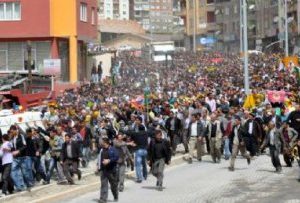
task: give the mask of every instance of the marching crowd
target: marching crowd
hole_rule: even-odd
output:
[[[149,62],[138,57],[133,56],[127,51],[118,56],[116,60],[121,62],[120,68],[113,73],[114,82],[107,79],[101,79],[102,73],[90,84],[85,84],[74,90],[66,91],[52,103],[40,110],[43,126],[28,127],[24,132],[18,125],[12,125],[7,132],[0,135],[2,143],[0,148],[2,177],[1,181],[3,196],[16,191],[29,190],[41,180],[44,185],[56,180],[58,184],[74,184],[74,174],[80,180],[82,175],[79,167],[87,167],[92,157],[97,157],[97,171],[101,177],[101,187],[100,202],[107,202],[109,183],[116,202],[119,197],[118,193],[123,191],[126,168],[136,172],[136,182],[140,183],[148,177],[147,165],[151,167],[151,172],[157,179],[157,190],[163,190],[164,165],[171,163],[171,157],[177,153],[177,145],[183,143],[188,163],[193,163],[195,157],[200,163],[204,154],[210,154],[213,163],[220,163],[222,159],[229,160],[229,170],[234,171],[236,157],[240,152],[249,165],[254,157],[266,152],[268,147],[275,172],[281,172],[282,166],[279,157],[281,153],[288,168],[297,160],[300,168],[299,156],[300,150],[300,113],[298,77],[293,72],[291,67],[279,68],[280,55],[254,55],[250,57],[250,85],[255,96],[255,106],[248,108],[243,105],[247,99],[243,85],[242,63],[238,56],[218,53],[200,53],[182,52],[174,54],[172,62]],[[267,100],[266,90],[282,90],[286,92],[288,101],[273,103]],[[145,87],[150,88],[150,93],[145,93]],[[93,74],[97,73],[97,68],[93,67]]]

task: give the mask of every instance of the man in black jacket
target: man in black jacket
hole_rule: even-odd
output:
[[[14,125],[10,127],[10,132],[12,136],[13,136],[12,141],[13,146],[12,151],[14,158],[12,165],[12,173],[11,171],[12,178],[15,184],[16,190],[17,191],[21,191],[25,189],[25,184],[28,190],[34,185],[33,181],[32,168],[32,164],[31,160],[27,155],[27,148],[26,137],[22,134],[19,132],[19,128]]]
[[[294,128],[298,133],[298,139],[300,139],[300,105],[298,105],[300,104],[296,105],[296,109],[290,113],[287,119],[288,124],[289,122],[290,127]]]
[[[107,138],[105,136],[102,140],[102,147],[99,154],[97,163],[98,169],[101,173],[101,181],[100,198],[99,202],[101,203],[105,203],[107,202],[108,194],[108,189],[109,187],[108,183],[110,184],[112,193],[113,193],[114,199],[116,201],[118,201],[118,180],[117,163],[119,158],[118,153],[118,152],[115,148],[110,145],[110,140]]]
[[[41,156],[43,149],[43,140],[40,138],[38,133],[32,128],[28,128],[26,131],[27,136],[26,140],[27,144],[27,156],[29,156],[33,164],[33,172],[34,178],[38,181],[40,181],[41,177],[44,181],[43,184],[47,184],[49,183],[47,180],[46,174],[41,165]]]
[[[181,122],[173,112],[172,113],[171,111],[170,116],[167,120],[165,126],[168,131],[168,136],[170,137],[172,149],[172,154],[175,155],[177,146],[177,141],[179,138],[179,132],[181,128]]]
[[[137,183],[141,183],[143,179],[146,180],[147,178],[147,162],[146,164],[147,154],[148,140],[149,136],[147,131],[145,131],[145,127],[143,125],[139,125],[138,128],[138,132],[132,131],[126,131],[120,130],[120,132],[125,134],[131,137],[132,142],[128,144],[135,147],[135,161],[136,171]]]
[[[247,119],[244,125],[245,135],[246,135],[244,139],[246,146],[247,150],[251,153],[250,154],[251,157],[255,156],[259,152],[258,139],[261,135],[260,129],[258,124],[255,120],[255,114],[251,113],[246,113],[246,119]]]
[[[157,178],[157,180],[156,187],[157,185],[159,191],[162,191],[163,189],[162,185],[163,183],[164,172],[165,164],[169,165],[171,160],[171,150],[170,143],[166,140],[162,138],[162,133],[159,129],[155,133],[155,139],[151,140],[148,152],[148,162],[151,167],[152,174]]]
[[[80,148],[80,146],[78,143],[78,142],[71,140],[71,136],[70,134],[66,134],[65,137],[65,142],[62,147],[61,158],[61,163],[63,166],[63,170],[67,180],[68,180],[69,184],[74,184],[74,182],[70,174],[70,165],[72,165],[72,174],[75,174],[75,172],[78,176],[78,180],[82,179],[81,178],[81,172],[78,168],[78,164],[80,159],[82,156]]]
[[[85,122],[83,119],[80,123],[80,132],[79,132],[82,138],[82,153],[83,157],[81,163],[83,167],[87,167],[90,159],[91,144],[93,137],[91,130],[88,126],[86,126]]]
[[[230,171],[234,171],[234,166],[236,157],[238,154],[240,150],[241,154],[241,155],[247,159],[247,163],[250,164],[251,160],[251,158],[249,154],[247,153],[244,140],[245,132],[241,124],[241,118],[238,116],[236,116],[235,119],[235,124],[233,128],[232,132],[230,136],[231,142],[233,147],[232,148],[232,152],[230,164],[229,169]]]

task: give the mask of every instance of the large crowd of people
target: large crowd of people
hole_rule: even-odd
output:
[[[93,67],[93,81],[72,90],[67,90],[53,102],[41,110],[42,126],[29,127],[25,132],[17,125],[10,126],[9,130],[1,134],[2,144],[0,150],[2,158],[2,195],[20,191],[29,190],[39,182],[46,184],[56,180],[58,184],[74,184],[74,173],[80,181],[82,175],[79,167],[87,167],[92,157],[97,154],[97,170],[101,177],[101,189],[100,202],[106,202],[108,195],[108,184],[110,184],[114,199],[118,201],[119,193],[123,191],[126,168],[136,172],[136,182],[140,183],[148,178],[147,163],[151,168],[151,172],[157,179],[157,189],[162,190],[165,164],[170,164],[172,156],[178,153],[177,146],[182,143],[186,154],[185,160],[191,164],[195,159],[201,162],[204,155],[209,153],[213,163],[220,163],[222,159],[229,160],[229,170],[234,171],[236,157],[240,152],[249,165],[254,157],[266,152],[266,148],[269,148],[272,163],[277,173],[283,169],[279,157],[283,153],[285,163],[289,168],[297,159],[299,166],[300,140],[300,114],[298,77],[293,71],[293,66],[279,67],[281,56],[277,54],[267,55],[251,55],[249,67],[251,94],[255,100],[251,107],[245,105],[247,96],[244,88],[242,60],[235,54],[179,52],[172,55],[172,61],[153,62],[134,56],[129,52],[123,52],[114,60],[120,62],[118,68],[113,67],[112,79],[102,78],[102,70],[97,72],[97,67]],[[273,103],[268,99],[267,91],[285,91],[285,100]]]

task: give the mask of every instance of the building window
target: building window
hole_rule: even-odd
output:
[[[234,7],[234,13],[237,14],[238,12],[238,8],[236,4]]]
[[[7,60],[8,56],[7,54],[7,50],[0,50],[0,71],[7,70]]]
[[[91,24],[94,25],[95,25],[95,8],[92,8],[91,13]]]
[[[21,20],[21,7],[19,2],[6,2],[4,3],[0,3],[0,20],[5,21]]]
[[[214,2],[214,0],[207,0],[207,4],[213,4]]]
[[[207,11],[207,23],[214,23],[215,21],[215,13],[213,11],[209,11],[208,13]]]
[[[83,3],[81,3],[80,6],[80,20],[84,22],[87,22],[87,4]]]
[[[230,12],[228,7],[226,7],[225,10],[225,15],[229,15],[229,11]]]

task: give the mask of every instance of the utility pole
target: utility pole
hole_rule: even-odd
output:
[[[248,44],[247,27],[247,4],[246,0],[243,0],[243,37],[244,59],[244,86],[245,92],[248,96],[249,92],[250,94],[249,89],[249,78],[248,61]]]
[[[240,56],[242,56],[243,50],[243,3],[242,1],[244,0],[240,0]]]
[[[151,18],[150,20],[149,18],[150,22],[150,35],[151,39],[149,49],[149,63],[151,63],[152,59],[152,51],[153,37],[152,22]]]
[[[27,41],[27,53],[28,59],[27,57],[27,62],[26,66],[27,64],[28,76],[28,80],[27,93],[31,93],[32,79],[32,69],[31,65],[32,57],[32,50],[31,41]]]
[[[193,11],[193,25],[194,23],[193,28],[193,52],[196,53],[196,0],[190,0],[193,1],[193,6],[194,10]]]
[[[284,16],[285,22],[285,56],[287,57],[289,56],[289,52],[288,37],[288,19],[287,15],[288,11],[287,4],[287,0],[284,0],[284,8],[285,14],[284,12],[285,18]]]

